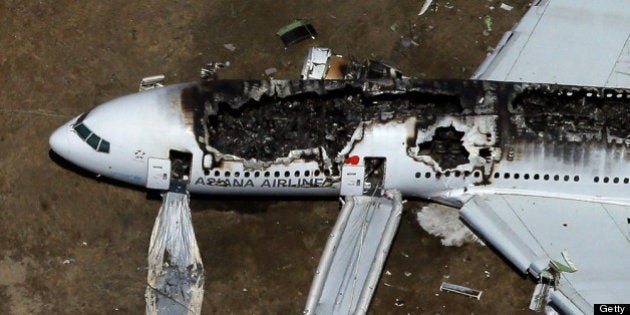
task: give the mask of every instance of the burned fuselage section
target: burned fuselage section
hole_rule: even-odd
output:
[[[321,172],[334,176],[340,174],[340,167],[348,157],[355,142],[362,141],[362,130],[372,124],[402,123],[412,118],[418,127],[432,126],[439,117],[447,115],[461,116],[463,110],[459,96],[447,90],[441,91],[432,86],[398,86],[391,81],[378,82],[358,81],[211,81],[190,87],[183,91],[183,108],[194,112],[194,128],[199,144],[205,152],[213,155],[211,168],[219,167],[222,162],[240,160],[249,170],[264,169],[274,164],[285,164],[297,161],[317,161]],[[451,157],[445,167],[453,166],[452,161],[464,163],[469,157],[464,147]],[[416,146],[413,130],[407,137],[410,146]]]
[[[367,165],[364,161],[382,161],[383,184],[390,187],[415,186],[406,176],[424,179],[441,180],[447,178],[447,182],[438,181],[432,186],[445,190],[455,186],[486,185],[492,182],[500,165],[522,159],[529,154],[527,145],[544,143],[556,150],[587,141],[593,141],[603,146],[611,141],[627,142],[630,129],[624,122],[629,115],[625,105],[627,94],[595,89],[516,83],[458,80],[435,81],[411,79],[392,80],[386,79],[379,81],[342,80],[338,81],[279,80],[263,81],[206,81],[182,89],[182,110],[193,115],[192,126],[199,146],[204,153],[203,169],[207,177],[200,180],[205,184],[231,186],[223,180],[224,174],[285,180],[278,185],[299,188],[333,186],[339,183],[344,163]],[[304,178],[314,176],[318,179],[308,181]],[[249,186],[258,187],[253,181]]]

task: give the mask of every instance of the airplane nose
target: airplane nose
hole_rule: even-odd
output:
[[[49,138],[49,144],[52,150],[57,154],[67,159],[69,151],[69,143],[68,136],[69,134],[68,127],[65,125],[56,130]]]

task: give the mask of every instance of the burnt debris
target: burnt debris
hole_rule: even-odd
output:
[[[605,139],[609,136],[625,139],[630,139],[630,112],[627,92],[611,90],[606,90],[591,88],[575,88],[551,90],[545,86],[538,86],[524,90],[515,100],[514,104],[517,108],[521,108],[526,125],[530,132],[549,140],[581,141],[588,139]]]
[[[395,90],[385,93],[371,89],[367,93],[361,81],[209,81],[202,85],[190,87],[196,91],[185,91],[184,108],[203,108],[197,114],[198,130],[204,130],[203,146],[207,145],[225,154],[230,154],[246,159],[269,161],[288,156],[292,150],[301,150],[321,147],[326,151],[327,155],[333,157],[347,145],[360,123],[365,121],[382,122],[414,116],[427,125],[434,121],[437,115],[449,113],[460,113],[462,109],[458,97],[446,94],[433,94],[420,89],[405,93]],[[191,102],[197,103],[191,106]]]
[[[296,158],[320,161],[334,168],[346,158],[341,152],[346,152],[362,139],[360,132],[371,125],[405,121],[413,117],[414,128],[410,128],[406,144],[409,154],[422,163],[428,157],[442,169],[453,169],[465,164],[490,163],[501,158],[510,150],[494,150],[523,140],[577,143],[587,140],[630,144],[630,109],[627,105],[630,95],[628,91],[540,84],[461,80],[382,79],[378,80],[294,80],[231,81],[209,80],[190,86],[182,90],[182,110],[188,115],[192,113],[197,141],[204,152],[214,154],[214,165],[225,159],[239,159],[269,164]]]

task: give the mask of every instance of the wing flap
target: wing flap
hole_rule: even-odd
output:
[[[576,307],[586,313],[592,312],[594,303],[630,303],[630,274],[628,270],[630,263],[630,209],[625,206],[585,201],[545,197],[508,195],[486,195],[474,197],[462,207],[461,216],[474,230],[506,256],[519,270],[528,272],[537,278],[552,260],[564,263],[563,251],[574,262],[578,271],[574,273],[562,273],[556,289],[551,295],[552,302],[567,312]]]

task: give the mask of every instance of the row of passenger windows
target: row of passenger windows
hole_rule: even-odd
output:
[[[492,176],[496,179],[500,178],[507,179],[514,178],[512,179],[535,180],[539,180],[550,181],[548,180],[570,182],[568,181],[579,182],[581,177],[575,174],[572,178],[570,175],[560,175],[556,174],[552,175],[548,174],[535,174],[531,175],[528,173],[523,174],[504,172],[506,173],[495,172]],[[459,177],[463,176],[468,178],[471,174],[475,178],[479,178],[481,175],[479,171],[476,171],[472,173],[468,171],[460,172],[462,171],[455,171],[453,172],[447,171],[443,173],[435,173],[435,178],[438,179],[442,177],[451,177],[449,176]],[[616,184],[622,182],[626,184],[630,183],[630,178],[626,177],[625,178],[613,177],[603,177],[596,176],[592,179],[596,183],[602,182],[607,183],[611,182]],[[430,172],[424,173],[424,178],[431,178],[434,174]],[[416,172],[414,177],[419,178],[423,177],[423,173]]]
[[[76,132],[79,137],[83,139],[86,143],[99,152],[109,153],[110,146],[109,142],[101,138],[95,134],[86,126],[82,122],[73,126],[73,128]]]
[[[430,178],[434,176],[438,179],[442,177],[448,177],[452,176],[457,177],[468,177],[472,175],[474,177],[478,179],[481,175],[479,171],[472,172],[468,171],[452,171],[454,172],[449,171],[445,171],[444,173],[439,172],[435,173],[428,172],[424,173],[424,177],[426,178]],[[419,172],[416,172],[415,175],[416,178],[420,178],[423,177],[423,174]]]
[[[272,177],[278,178],[282,175],[286,178],[291,177],[291,171],[286,171],[282,173],[279,171],[274,171],[273,173],[269,171],[257,171],[249,172],[251,171],[246,171],[242,173],[237,171],[233,173],[229,171],[222,171],[216,170],[212,173],[207,169],[204,174],[208,175],[212,174],[216,177],[230,177],[232,176],[237,178],[242,176],[246,178],[255,177],[253,178],[263,177],[267,178]],[[311,175],[316,177],[320,176],[322,172],[320,170],[316,170],[312,171],[308,170],[301,172],[299,169],[293,172],[293,177],[299,177],[303,174],[304,177],[310,177]],[[329,176],[329,171],[327,170],[323,172],[325,176]]]

